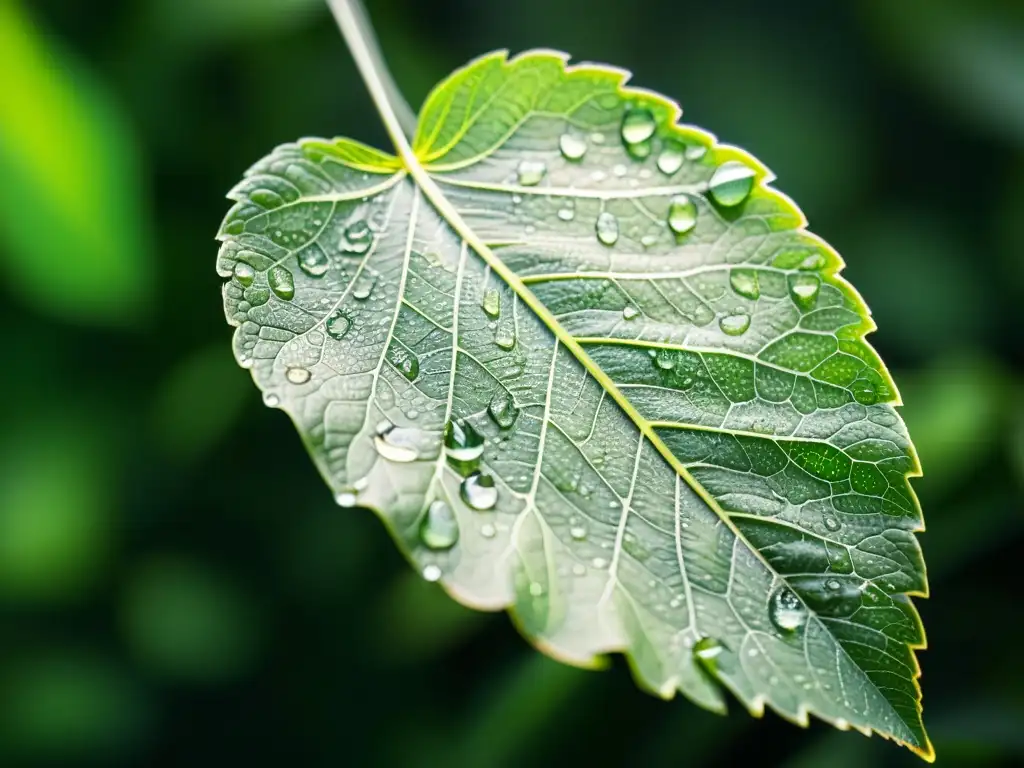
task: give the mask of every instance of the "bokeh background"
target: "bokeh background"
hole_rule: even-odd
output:
[[[414,575],[371,513],[336,508],[283,413],[263,408],[257,390],[232,358],[214,263],[225,192],[274,145],[306,135],[346,135],[387,147],[383,131],[322,0],[0,0],[0,404],[0,766],[352,765],[441,766],[583,765],[728,766],[743,760],[777,766],[912,766],[918,760],[893,744],[813,724],[806,732],[769,715],[756,721],[738,706],[722,719],[679,699],[665,703],[636,690],[620,657],[603,674],[562,667],[530,649],[503,614],[472,614]],[[488,49],[551,47],[634,70],[634,83],[679,98],[688,119],[759,155],[847,261],[846,274],[872,306],[880,329],[871,339],[894,371],[927,475],[915,483],[929,522],[923,541],[934,597],[919,603],[932,646],[921,655],[926,718],[943,766],[1024,765],[1024,609],[1020,573],[1024,513],[1024,3],[987,0],[754,0],[682,3],[677,0],[371,0],[368,5],[393,72],[414,106],[449,71]]]

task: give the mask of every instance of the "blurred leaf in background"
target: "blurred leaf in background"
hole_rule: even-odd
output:
[[[38,309],[69,320],[104,325],[130,325],[147,317],[153,288],[153,266],[147,227],[148,210],[140,175],[138,150],[130,128],[105,84],[33,23],[20,1],[8,0],[0,4],[0,70],[3,74],[3,90],[0,107],[0,268],[18,296]]]

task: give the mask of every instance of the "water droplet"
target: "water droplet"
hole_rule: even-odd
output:
[[[745,313],[737,313],[722,317],[719,322],[720,329],[726,334],[732,336],[739,336],[746,332],[750,325],[751,319],[749,314]]]
[[[424,567],[422,571],[422,577],[429,582],[436,582],[441,579],[442,573],[440,567],[434,564],[431,564]]]
[[[707,152],[707,147],[699,144],[688,145],[685,153],[688,160],[698,160],[704,157]]]
[[[655,119],[651,111],[645,108],[631,108],[625,112],[621,125],[621,134],[623,142],[628,146],[644,142],[654,134],[656,127]]]
[[[518,183],[523,186],[534,186],[540,183],[546,173],[546,166],[542,161],[524,160],[519,163],[517,170],[517,175]]]
[[[592,564],[594,568],[601,569],[607,567],[608,563],[606,559],[600,557],[596,557],[592,560]]]
[[[619,227],[618,220],[613,213],[605,211],[600,214],[596,221],[595,229],[598,239],[602,244],[610,246],[617,242],[619,235]]]
[[[804,259],[799,265],[799,269],[809,271],[816,271],[821,269],[825,264],[825,256],[819,252],[813,252]]]
[[[862,379],[858,379],[851,384],[850,390],[857,402],[863,405],[872,405],[879,401],[878,390],[872,381]]]
[[[724,645],[716,639],[708,637],[702,637],[694,645],[692,651],[697,662],[709,672],[716,673],[718,658],[725,650]]]
[[[672,139],[665,140],[663,149],[656,162],[658,169],[663,173],[667,175],[671,175],[675,173],[682,167],[684,160],[684,149],[682,144]]]
[[[614,166],[612,171],[613,175],[619,178],[625,177],[628,171],[627,167],[623,164],[618,164]]]
[[[656,235],[647,234],[643,236],[640,241],[642,246],[646,248],[651,246],[655,244],[658,239]]]
[[[487,289],[484,294],[481,305],[485,313],[492,318],[498,317],[500,313],[500,292],[496,289]]]
[[[656,368],[663,370],[670,370],[674,368],[676,360],[674,355],[670,352],[666,350],[650,350],[655,353],[652,357],[652,361]]]
[[[460,495],[464,502],[474,510],[483,511],[492,509],[497,502],[498,492],[493,479],[490,475],[476,472],[464,479],[460,487]]]
[[[496,531],[495,526],[489,523],[484,523],[486,524],[482,525],[480,530],[481,536],[487,539],[492,539],[496,535]]]
[[[607,173],[600,169],[592,172],[591,174],[591,178],[594,182],[599,183],[603,181],[607,178]]]
[[[739,161],[727,161],[716,169],[709,183],[709,191],[711,195],[718,204],[725,207],[734,207],[747,199],[753,189],[755,178],[755,171]]]
[[[752,269],[746,269],[738,268],[732,270],[730,276],[730,283],[733,290],[739,295],[748,299],[755,300],[759,298],[760,294],[759,281],[757,272]]]
[[[352,294],[353,298],[360,301],[364,301],[369,298],[375,285],[375,279],[369,279],[363,281],[357,286],[353,288]]]
[[[574,576],[581,577],[586,575],[586,568],[583,564],[577,563],[572,566],[572,572]]]
[[[544,588],[542,584],[538,582],[531,582],[529,586],[529,591],[531,596],[535,597],[539,597],[543,596],[544,592]]]
[[[652,141],[648,140],[632,144],[626,145],[627,152],[633,159],[642,160],[650,156],[653,150]],[[632,181],[632,186],[636,186],[636,182]]]
[[[498,426],[503,429],[510,429],[515,423],[519,414],[519,409],[515,404],[513,398],[509,392],[502,387],[496,390],[489,403],[488,408],[488,413]]]
[[[570,535],[574,540],[581,541],[585,539],[587,535],[587,531],[585,527],[581,526],[574,526],[570,528]]]
[[[803,309],[808,310],[814,307],[820,290],[820,281],[817,276],[810,274],[801,274],[791,276],[789,280],[789,286],[791,295],[795,303]]]
[[[571,198],[567,198],[557,213],[559,219],[563,221],[570,221],[574,219],[575,215],[575,206],[574,202]]]
[[[631,320],[635,318],[639,315],[639,311],[635,306],[629,305],[624,307],[622,311],[622,315],[623,319],[627,320]]]
[[[242,285],[247,287],[252,284],[255,276],[255,271],[252,266],[244,262],[239,261],[235,263],[233,271],[234,278]]]
[[[344,237],[341,244],[341,250],[359,255],[367,252],[371,246],[373,241],[373,234],[367,222],[362,219],[353,223],[345,230]]]
[[[326,320],[325,327],[327,332],[334,340],[341,340],[348,332],[351,327],[351,322],[349,318],[340,311],[336,311]]]
[[[393,344],[387,348],[386,354],[388,361],[396,368],[410,381],[415,381],[418,376],[420,368],[418,357],[405,348],[397,344]]]
[[[806,624],[808,617],[807,609],[801,602],[794,592],[786,587],[781,587],[773,593],[769,600],[769,616],[773,624],[780,630],[786,633],[794,632]]]
[[[510,350],[514,348],[516,341],[516,337],[514,333],[511,329],[500,329],[496,332],[494,340],[496,345],[503,350]]]
[[[428,507],[420,525],[420,538],[427,547],[437,550],[448,549],[455,545],[459,537],[459,529],[456,517],[450,505],[443,500],[434,500]]]
[[[274,408],[278,407],[280,403],[280,399],[277,395],[273,393],[268,392],[263,394],[263,400],[264,404],[268,407]]]
[[[350,508],[356,505],[357,501],[357,494],[351,490],[345,490],[335,494],[335,502],[340,506],[344,508]]]
[[[303,250],[298,257],[298,263],[303,272],[312,277],[321,277],[328,271],[330,264],[326,255],[319,248],[314,247]]]
[[[309,381],[311,377],[311,373],[308,369],[301,367],[291,367],[286,369],[286,377],[289,382],[293,384],[300,385]]]
[[[463,419],[455,419],[447,423],[444,431],[443,440],[447,457],[452,462],[460,464],[475,464],[480,458],[484,450],[484,438],[469,422]],[[475,467],[471,466],[466,469],[471,470]]]
[[[413,447],[404,443],[398,438],[405,433],[397,433],[393,424],[387,421],[382,421],[377,427],[374,437],[374,446],[378,454],[383,458],[389,461],[399,463],[408,463],[414,461],[418,458],[418,451]]]
[[[678,235],[685,234],[693,230],[697,223],[697,211],[696,206],[692,199],[685,195],[679,195],[672,198],[669,206],[667,219],[669,227]]]
[[[839,590],[841,586],[840,582],[836,579],[830,579],[826,581],[826,587],[830,590],[834,591]]]
[[[294,295],[294,279],[292,273],[286,268],[279,265],[275,265],[269,269],[267,277],[269,286],[276,295],[283,300],[287,301],[292,299]]]
[[[606,139],[604,134],[599,132],[595,132],[590,135],[590,141],[595,144],[603,144]]]
[[[825,516],[823,519],[823,523],[825,527],[828,531],[835,532],[841,529],[841,524],[837,518],[830,516]]]
[[[584,138],[576,134],[567,132],[561,135],[559,142],[559,147],[562,154],[567,160],[576,161],[581,159],[586,152],[588,147]]]

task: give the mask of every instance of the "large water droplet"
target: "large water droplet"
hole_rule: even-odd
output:
[[[234,264],[233,274],[236,280],[242,285],[247,287],[251,285],[255,276],[255,271],[252,266],[244,262],[239,261]]]
[[[484,294],[482,301],[482,308],[488,316],[495,318],[499,316],[500,312],[500,292],[496,289],[487,289]]]
[[[291,367],[286,369],[286,378],[291,384],[300,385],[308,382],[311,377],[311,373],[308,369],[301,367]]]
[[[489,475],[476,472],[464,479],[460,487],[460,495],[464,502],[474,510],[483,511],[492,509],[497,501],[498,494],[493,478]]]
[[[510,429],[515,423],[519,414],[519,409],[515,404],[513,398],[509,392],[502,387],[496,390],[489,403],[488,408],[488,413],[498,426],[503,429]]]
[[[816,275],[810,274],[801,274],[790,276],[789,283],[790,292],[794,302],[803,309],[808,310],[814,307],[820,290],[820,280]]]
[[[663,173],[667,175],[671,175],[677,172],[682,166],[684,162],[684,148],[681,143],[672,139],[665,140],[663,149],[656,162],[658,169]]]
[[[294,295],[294,278],[291,272],[286,268],[279,265],[275,265],[269,269],[267,277],[270,288],[278,297],[286,301],[291,300]]]
[[[697,211],[696,206],[692,199],[685,195],[679,195],[672,198],[669,206],[667,219],[669,227],[678,235],[685,234],[693,230],[697,223]]]
[[[523,186],[534,186],[540,183],[546,173],[546,166],[542,161],[524,160],[519,163],[517,170],[517,175],[518,183]]]
[[[724,645],[719,641],[710,637],[702,637],[694,645],[692,650],[693,655],[697,662],[709,672],[713,674],[717,672],[718,666],[718,659],[725,650]]]
[[[507,351],[513,349],[516,343],[516,336],[511,328],[499,328],[495,334],[494,340],[496,345],[500,348]]]
[[[387,421],[382,421],[377,427],[374,437],[374,446],[378,454],[383,458],[389,461],[399,463],[408,463],[414,461],[418,458],[418,451],[404,440],[405,433],[397,432],[395,426]]]
[[[610,246],[616,243],[619,236],[619,227],[618,220],[615,215],[606,211],[601,213],[596,220],[595,229],[598,239],[602,244]]]
[[[853,382],[850,387],[850,390],[857,402],[863,405],[872,405],[878,402],[879,397],[877,389],[874,383],[868,380],[860,379]]]
[[[410,381],[415,381],[418,376],[420,368],[419,361],[416,355],[403,347],[393,344],[387,348],[387,360],[404,375]]]
[[[759,298],[760,294],[760,290],[758,276],[756,271],[752,269],[737,268],[732,270],[730,274],[730,284],[733,290],[739,295],[748,299],[755,300]]]
[[[339,310],[333,313],[326,321],[325,326],[327,332],[334,340],[340,340],[347,334],[351,327],[351,320]]]
[[[561,135],[559,141],[559,147],[562,155],[567,159],[573,161],[580,160],[585,154],[587,150],[587,144],[584,138],[574,133],[568,132]]]
[[[709,183],[709,192],[718,204],[725,207],[733,207],[743,202],[750,194],[753,188],[755,179],[755,171],[739,161],[727,161],[716,169]]]
[[[449,422],[445,427],[443,439],[445,450],[449,461],[457,464],[464,469],[472,470],[484,452],[484,438],[469,422],[463,419],[456,419]],[[467,470],[462,474],[468,474]]]
[[[780,630],[786,633],[794,632],[806,624],[808,617],[808,611],[794,592],[786,587],[780,587],[769,597],[769,616],[773,624]]]
[[[350,225],[345,231],[341,246],[341,250],[359,255],[367,252],[372,244],[373,240],[373,233],[366,221],[362,220],[358,220]]]
[[[722,317],[719,322],[720,329],[729,336],[739,336],[746,332],[750,325],[751,319],[749,314],[745,313],[737,313]]]
[[[644,142],[654,134],[656,127],[655,118],[649,109],[642,108],[631,108],[625,112],[621,125],[621,136],[623,141],[627,146],[634,145]]]
[[[429,506],[420,524],[420,536],[424,544],[431,549],[439,550],[448,549],[455,545],[459,537],[459,529],[456,517],[450,505],[443,500],[435,500]]]
[[[299,254],[298,259],[300,268],[308,275],[312,277],[321,277],[328,271],[330,264],[328,258],[319,248],[312,247],[306,249]]]

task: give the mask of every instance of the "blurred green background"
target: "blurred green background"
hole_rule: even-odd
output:
[[[411,573],[373,514],[336,508],[284,414],[263,408],[257,390],[232,358],[214,263],[225,192],[272,146],[306,135],[346,135],[387,147],[381,126],[322,0],[0,0],[0,326],[5,330],[0,439],[0,765],[253,766],[733,765],[740,760],[779,766],[911,766],[917,758],[891,744],[815,724],[803,732],[770,714],[758,722],[736,706],[728,719],[704,713],[682,699],[664,703],[636,690],[620,657],[605,674],[565,668],[530,650],[504,615],[472,614]],[[871,339],[894,370],[927,475],[916,482],[930,530],[922,537],[934,596],[919,603],[932,647],[922,655],[925,716],[943,766],[1024,765],[1024,611],[1018,566],[1024,531],[1024,3],[974,0],[747,0],[681,3],[677,0],[372,0],[367,4],[394,74],[414,105],[449,71],[488,49],[548,46],[634,70],[634,83],[678,98],[692,121],[757,154],[849,263],[845,274],[867,299],[881,328]]]

